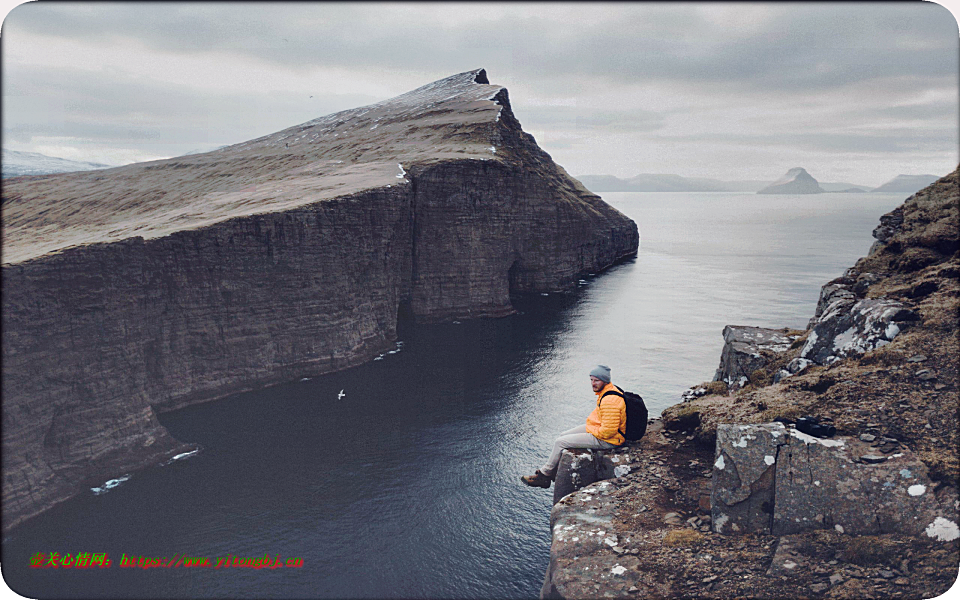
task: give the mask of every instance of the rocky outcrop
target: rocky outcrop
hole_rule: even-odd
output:
[[[323,117],[271,135],[207,153],[98,171],[6,180],[3,189],[3,509],[6,529],[81,489],[84,481],[105,479],[184,450],[156,421],[155,412],[296,378],[338,370],[369,360],[395,344],[398,313],[403,309],[421,322],[511,314],[510,294],[573,289],[581,275],[601,270],[638,250],[637,225],[584,188],[542,151],[513,115],[506,88],[489,84],[483,69],[453,76],[384,102]]]
[[[758,191],[757,194],[802,194],[823,193],[824,191],[815,179],[801,167],[796,167],[788,170],[786,174],[779,179],[768,186]]]
[[[755,425],[721,425],[717,431],[716,457],[713,468],[712,523],[716,532],[726,534],[765,533],[787,535],[817,529],[831,529],[851,535],[869,535],[899,533],[916,536],[943,537],[941,529],[957,530],[956,512],[952,506],[943,507],[933,494],[934,487],[927,474],[927,468],[906,447],[888,455],[872,447],[866,439],[847,437],[819,439],[778,423]]]
[[[595,482],[626,475],[636,468],[636,464],[632,463],[634,444],[628,443],[610,450],[566,449],[562,451],[553,488],[553,500],[555,505],[566,496]]]
[[[572,492],[555,506],[551,560],[542,596],[561,598],[587,597],[704,598],[765,597],[936,597],[954,585],[960,557],[958,375],[956,357],[960,352],[960,255],[956,238],[960,203],[957,171],[919,192],[882,219],[874,249],[841,277],[825,285],[811,327],[782,351],[766,349],[768,362],[751,374],[746,387],[731,391],[720,381],[693,387],[679,404],[668,408],[631,458],[631,473]],[[806,415],[835,427],[839,437],[817,439],[772,421],[795,421]],[[895,336],[885,334],[892,324],[900,330]],[[590,524],[593,513],[603,518]]]
[[[754,372],[765,367],[769,363],[771,353],[785,352],[800,335],[788,329],[772,329],[744,326],[728,326],[723,329],[724,344],[721,355],[720,364],[712,381],[722,381],[732,388],[741,388],[749,382]]]

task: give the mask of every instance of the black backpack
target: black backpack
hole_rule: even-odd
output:
[[[611,395],[618,396],[624,399],[626,407],[626,431],[618,431],[628,441],[636,441],[641,439],[645,433],[647,427],[648,417],[648,411],[641,396],[635,393],[623,390],[614,385],[617,391],[612,390],[605,392],[598,401],[598,406],[604,397]]]

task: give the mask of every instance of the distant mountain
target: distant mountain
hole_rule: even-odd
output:
[[[101,169],[110,167],[110,165],[88,162],[83,162],[47,156],[39,153],[15,151],[3,149],[2,154],[2,177],[6,178],[27,175],[37,175],[81,171]]]
[[[706,178],[690,178],[672,174],[640,174],[628,179],[622,179],[609,175],[584,175],[577,177],[588,189],[596,193],[613,192],[733,192],[737,191],[746,192],[754,192],[762,188],[770,182],[758,181],[724,181]]]
[[[912,194],[926,187],[939,179],[939,177],[934,175],[908,175],[900,174],[893,179],[878,187],[871,190],[873,192],[891,192]]]
[[[628,179],[623,179],[609,175],[583,175],[576,178],[594,193],[617,192],[735,192],[754,193],[771,185],[771,181],[745,180],[728,181],[706,178],[693,178],[670,174],[641,174]],[[867,192],[871,190],[870,186],[841,182],[819,184],[824,192]]]
[[[758,191],[757,194],[802,194],[823,193],[824,191],[816,180],[803,168],[799,167],[795,167],[788,170],[786,174],[779,179],[768,186]]]
[[[831,183],[823,182],[819,182],[820,187],[826,192],[858,193],[867,192],[871,191],[872,187],[842,182]]]

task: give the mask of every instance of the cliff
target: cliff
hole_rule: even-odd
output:
[[[825,287],[807,331],[725,327],[725,347],[716,381],[692,387],[681,403],[667,409],[636,447],[625,449],[630,472],[589,486],[567,496],[553,508],[551,560],[541,596],[553,598],[596,597],[806,597],[936,597],[954,585],[960,560],[958,372],[956,358],[960,349],[960,190],[956,171],[915,194],[880,220],[870,254]],[[805,415],[837,428],[834,438],[820,440],[774,421],[792,422]]]
[[[757,194],[800,194],[823,193],[824,191],[813,177],[802,168],[796,167],[787,171],[787,173],[779,179],[768,186],[758,191]]]
[[[555,291],[574,287],[582,274],[599,271],[638,250],[637,225],[570,178],[522,129],[512,112],[506,88],[489,84],[483,69],[452,76],[380,103],[323,117],[267,136],[211,152],[97,171],[6,180],[3,189],[3,525],[6,529],[93,484],[186,450],[157,423],[155,413],[249,389],[346,368],[373,358],[395,344],[398,314],[402,309],[421,322],[511,314],[510,293]]]

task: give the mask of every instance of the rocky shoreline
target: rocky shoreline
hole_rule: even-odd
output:
[[[945,592],[955,582],[960,561],[958,481],[958,375],[956,358],[960,353],[960,249],[957,226],[960,215],[960,192],[956,171],[907,199],[903,205],[881,218],[870,253],[842,276],[824,286],[816,313],[806,331],[726,327],[724,355],[714,381],[691,387],[681,403],[667,409],[637,445],[616,451],[630,472],[587,486],[563,498],[551,512],[551,558],[541,598],[621,597],[678,597],[933,598]],[[820,440],[783,424],[808,416],[836,429],[836,436]]]

